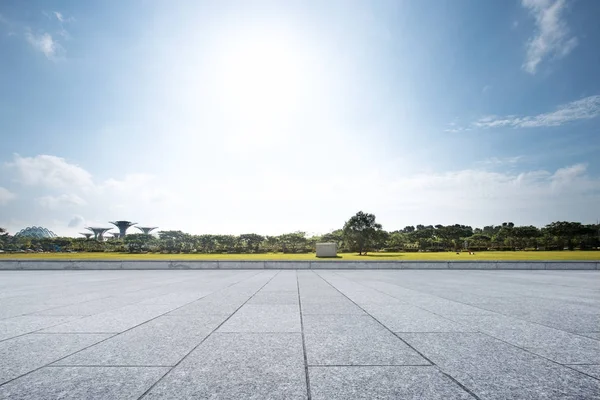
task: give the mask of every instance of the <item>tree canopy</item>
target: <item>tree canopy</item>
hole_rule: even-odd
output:
[[[373,248],[374,242],[381,238],[380,233],[382,229],[382,225],[376,222],[376,218],[374,214],[365,213],[361,211],[359,211],[346,222],[343,229],[344,238],[348,244],[349,248],[353,251],[358,251],[359,255],[366,254],[368,250]]]

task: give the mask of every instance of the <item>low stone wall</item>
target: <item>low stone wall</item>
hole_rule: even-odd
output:
[[[0,261],[0,270],[155,270],[200,269],[310,269],[314,270],[331,269],[437,269],[466,270],[600,270],[600,261],[451,261],[375,261],[371,262],[359,261],[239,261],[217,260],[211,261],[147,260],[100,261],[86,260],[13,260],[5,259]]]

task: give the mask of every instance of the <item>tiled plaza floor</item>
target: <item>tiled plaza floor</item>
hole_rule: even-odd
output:
[[[0,271],[0,399],[361,399],[600,399],[600,271],[455,271],[383,270],[289,271],[214,270],[208,271]]]

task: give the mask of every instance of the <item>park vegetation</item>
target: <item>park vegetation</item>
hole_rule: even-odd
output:
[[[465,225],[425,225],[407,226],[402,229],[387,231],[377,221],[373,214],[359,212],[347,221],[342,228],[319,236],[309,236],[304,232],[294,232],[273,236],[265,236],[254,233],[235,235],[221,235],[209,234],[195,235],[178,231],[160,231],[157,235],[129,234],[122,239],[111,239],[99,241],[93,239],[64,237],[38,239],[26,237],[12,236],[0,227],[0,250],[7,252],[102,252],[188,254],[254,254],[277,253],[296,254],[314,252],[317,242],[337,242],[339,253],[354,252],[361,254],[372,252],[406,252],[489,251],[544,250],[600,250],[600,225],[561,221],[551,223],[541,228],[533,226],[516,226],[511,222],[475,228]]]

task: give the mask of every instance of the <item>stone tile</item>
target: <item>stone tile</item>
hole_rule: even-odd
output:
[[[564,399],[600,399],[600,382],[570,369],[521,350],[509,344],[479,333],[434,333],[428,334],[407,333],[399,335],[417,350],[443,370],[481,398],[492,399],[527,399],[531,398]]]
[[[393,309],[382,309],[384,310],[371,309],[370,314],[379,321],[391,330],[395,332],[466,332],[473,331],[473,329],[419,308],[412,306],[398,306]]]
[[[59,399],[63,400],[74,399],[98,400],[109,399],[136,400],[162,376],[167,372],[168,368],[153,367],[143,368],[129,367],[109,368],[87,367],[46,367],[0,387],[0,399],[12,400],[23,399],[50,400]]]
[[[579,332],[580,335],[592,338],[598,340],[600,340],[600,332]]]
[[[351,399],[360,400],[385,399],[394,400],[398,399],[429,400],[441,399],[448,400],[452,399],[473,400],[472,396],[433,366],[429,367],[412,366],[408,367],[389,366],[379,367],[310,367],[309,371],[312,400],[340,400]]]
[[[19,376],[58,360],[75,352],[99,342],[111,336],[104,334],[30,334],[0,342],[0,384],[6,382]]]
[[[87,316],[102,313],[130,305],[137,301],[131,299],[116,297],[110,297],[59,307],[55,307],[37,312],[33,315],[60,316]]]
[[[449,316],[454,320],[475,330],[505,341],[562,364],[581,363],[600,363],[600,341],[580,336],[526,321],[499,315],[492,316]]]
[[[430,365],[430,363],[413,350],[401,340],[389,331],[380,331],[375,335],[355,332],[344,334],[337,334],[327,333],[323,334],[305,333],[305,339],[308,363],[310,365]]]
[[[280,292],[276,291],[272,291],[264,292],[262,290],[259,292],[249,300],[247,304],[282,305],[298,305],[299,301],[297,292],[282,291]]]
[[[68,332],[73,333],[118,333],[145,322],[167,312],[173,308],[172,306],[162,305],[132,305],[115,310],[79,319],[49,328],[43,330],[43,332],[52,333]]]
[[[288,305],[246,304],[218,329],[218,332],[301,332],[300,314],[298,305]]]
[[[39,316],[33,316],[27,315],[0,320],[0,341],[49,327],[72,320],[77,317],[61,317]]]
[[[146,365],[171,366],[178,362],[216,328],[227,317],[215,315],[204,315],[200,318],[192,319],[187,317],[167,316],[160,317],[75,354],[58,362],[57,365],[122,366],[142,366]]]
[[[239,334],[235,333],[223,334],[215,333],[163,379],[148,393],[146,399],[180,399],[203,398],[226,399],[306,399],[307,397],[301,334]]]
[[[569,365],[569,367],[593,377],[600,379],[600,365],[598,364],[596,365]]]
[[[350,301],[346,300],[347,301],[337,301],[317,303],[313,302],[302,302],[302,314],[344,314],[365,315],[364,311],[362,310]]]
[[[173,305],[179,307],[198,300],[210,294],[208,291],[203,293],[199,292],[182,293],[180,292],[170,293],[147,299],[140,302],[137,304],[144,305]]]
[[[245,297],[225,297],[213,298],[207,297],[183,306],[168,313],[168,315],[179,316],[190,316],[208,314],[212,314],[231,315],[247,301],[250,296]]]
[[[300,297],[302,304],[307,304],[311,303],[320,304],[333,303],[335,302],[340,303],[351,303],[345,296],[336,291],[318,291],[314,294],[310,294],[300,290]]]
[[[341,314],[330,315],[320,314],[310,314],[308,315],[303,315],[304,332],[316,334],[338,334],[343,335],[356,333],[359,334],[369,334],[376,335],[385,332],[389,332],[387,329],[371,317],[365,314],[361,315]]]

